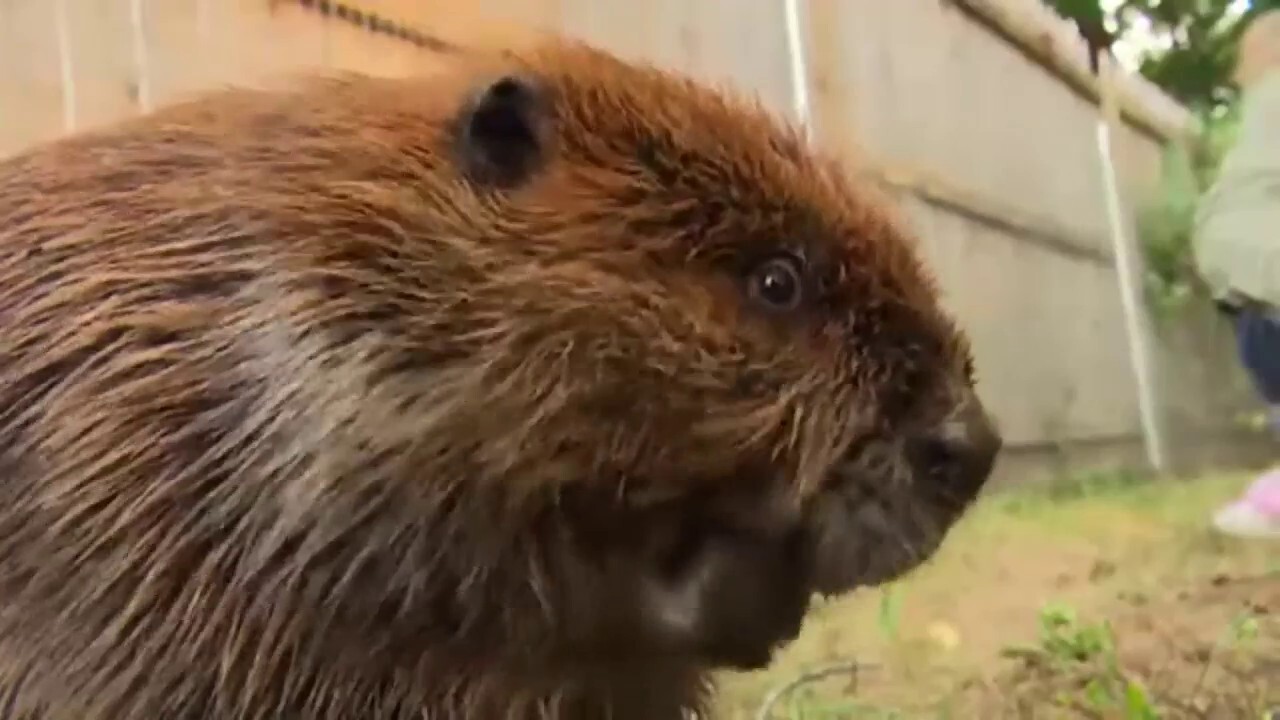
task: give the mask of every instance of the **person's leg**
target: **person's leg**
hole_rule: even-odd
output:
[[[1280,321],[1252,310],[1244,310],[1235,318],[1240,360],[1249,373],[1263,401],[1267,404],[1270,429],[1280,437]],[[1280,538],[1280,469],[1273,469],[1256,480],[1241,498],[1220,509],[1214,516],[1214,525],[1222,532],[1239,536]]]
[[[1235,320],[1240,360],[1249,373],[1262,399],[1272,408],[1280,408],[1280,320],[1252,309],[1245,309],[1238,314]]]

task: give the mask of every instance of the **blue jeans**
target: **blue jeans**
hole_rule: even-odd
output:
[[[1254,308],[1245,308],[1240,310],[1235,320],[1235,326],[1240,360],[1249,373],[1259,393],[1267,404],[1274,407],[1280,405],[1280,321]]]

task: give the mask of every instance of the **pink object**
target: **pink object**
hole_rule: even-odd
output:
[[[1261,537],[1280,539],[1280,468],[1265,473],[1251,484],[1242,497],[1220,509],[1214,516],[1213,524],[1219,531],[1233,536],[1257,538]]]
[[[1249,503],[1260,512],[1280,519],[1280,469],[1275,469],[1261,476],[1249,487],[1245,494],[1244,501]]]

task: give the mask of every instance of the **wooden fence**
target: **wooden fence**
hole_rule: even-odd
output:
[[[1126,315],[1115,241],[1097,136],[1104,98],[1114,97],[1110,128],[1124,238],[1133,246],[1133,212],[1153,192],[1163,145],[1181,140],[1190,128],[1186,113],[1150,87],[1127,77],[1105,86],[1092,76],[1074,34],[1031,0],[344,0],[0,0],[0,155],[70,131],[103,123],[218,84],[253,83],[307,68],[336,67],[395,75],[426,68],[440,41],[549,30],[585,37],[624,56],[650,61],[755,92],[768,106],[807,122],[817,142],[836,148],[892,188],[911,214],[948,299],[974,338],[981,381],[1009,442],[1004,474],[1017,477],[1064,462],[1142,461],[1144,419],[1138,369],[1150,369],[1151,426],[1174,467],[1215,457],[1205,450],[1235,451],[1233,417],[1251,401],[1247,385],[1234,363],[1229,333],[1207,311],[1160,334],[1140,315]]]

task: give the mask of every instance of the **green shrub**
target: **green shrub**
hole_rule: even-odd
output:
[[[1228,106],[1212,114],[1204,114],[1201,119],[1202,133],[1190,143],[1171,142],[1164,150],[1159,184],[1153,196],[1138,213],[1138,234],[1145,258],[1144,288],[1148,302],[1157,318],[1166,317],[1192,299],[1200,295],[1192,248],[1196,213],[1204,195],[1215,179],[1223,157],[1233,142],[1239,119],[1236,106]]]

